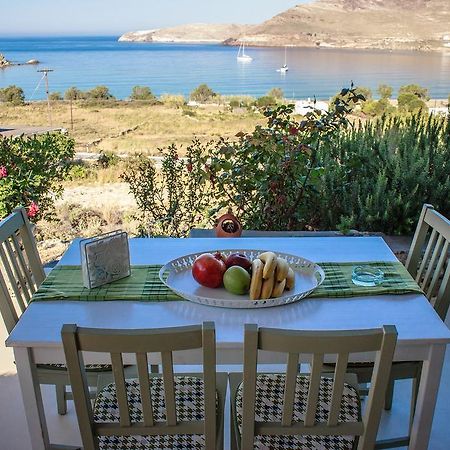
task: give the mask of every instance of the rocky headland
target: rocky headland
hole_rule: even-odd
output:
[[[450,0],[316,0],[305,4],[298,5],[258,25],[217,25],[195,24],[163,29],[127,33],[119,38],[122,41],[155,42],[221,42],[227,45],[237,45],[243,41],[252,46],[284,46],[375,49],[404,50],[450,50]]]

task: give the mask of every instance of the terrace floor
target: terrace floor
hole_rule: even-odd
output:
[[[13,359],[12,350],[0,345],[0,448],[6,450],[27,450],[31,448],[18,379]],[[43,386],[43,395],[51,439],[55,443],[70,445],[80,445],[81,442],[77,426],[76,416],[73,403],[69,402],[67,415],[59,416],[56,411],[56,401],[53,386]],[[448,450],[450,446],[450,435],[448,428],[450,421],[450,352],[447,351],[429,449],[434,450]],[[379,437],[392,437],[406,434],[408,421],[410,392],[410,382],[406,380],[396,383],[395,396],[392,411],[384,412]],[[1,324],[0,335],[0,341],[4,342],[6,338],[6,331]],[[229,435],[225,436],[225,449],[229,450]],[[238,368],[225,367],[220,370],[238,370]],[[450,324],[449,317],[446,325]]]

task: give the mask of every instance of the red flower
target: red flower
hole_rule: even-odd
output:
[[[292,125],[289,129],[289,133],[292,135],[297,135],[299,133],[299,129],[297,127],[293,126]]]
[[[4,166],[0,166],[0,179],[7,177],[8,173],[7,168]]]
[[[27,212],[27,214],[29,218],[33,218],[38,214],[39,210],[39,206],[33,201],[32,201],[29,206]]]
[[[193,166],[191,162],[190,161],[187,165],[187,168],[188,172],[192,172],[193,168]]]

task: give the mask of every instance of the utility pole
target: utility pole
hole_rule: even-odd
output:
[[[38,72],[44,73],[44,75],[46,86],[47,103],[48,107],[48,114],[50,128],[52,126],[51,107],[50,102],[49,91],[48,74],[49,72],[53,72],[53,69],[43,68],[45,69],[38,70]]]

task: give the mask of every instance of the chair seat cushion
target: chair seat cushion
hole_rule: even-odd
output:
[[[105,364],[87,364],[85,367],[87,372],[104,372],[111,371],[112,369],[111,365]],[[64,364],[38,364],[38,368],[50,370],[67,370],[67,366]]]
[[[311,436],[307,435],[285,436],[276,436],[261,435],[255,436],[254,448],[258,450],[352,450],[354,443],[354,436]],[[281,422],[282,417],[285,374],[259,374],[257,377],[255,415],[255,422]],[[339,418],[339,422],[358,422],[361,417],[361,409],[359,396],[355,388],[345,383]],[[309,384],[309,377],[298,375],[295,391],[294,412],[294,422],[303,422],[305,417]],[[333,387],[333,380],[329,378],[322,378],[320,385],[318,403],[316,414],[316,422],[327,422]],[[242,403],[243,385],[241,382],[236,395],[236,417],[239,433],[242,433]]]
[[[178,449],[204,449],[205,442],[204,435],[159,435],[155,436],[99,436],[99,448],[105,450],[131,449],[135,450]],[[175,396],[177,408],[177,421],[204,421],[204,394],[203,379],[191,376],[174,376]],[[94,407],[94,422],[118,422],[120,417],[116,394],[115,383],[106,386],[98,393]],[[155,422],[166,422],[163,379],[159,377],[150,377],[153,412]],[[130,418],[132,422],[142,422],[143,418],[139,384],[139,380],[126,380]]]

